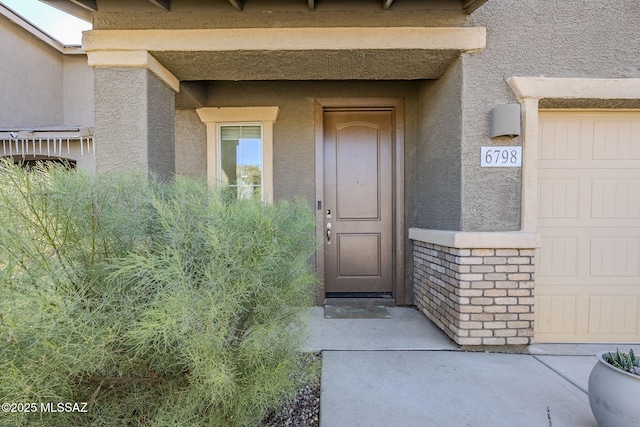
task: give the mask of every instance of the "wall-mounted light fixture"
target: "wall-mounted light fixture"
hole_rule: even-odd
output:
[[[520,104],[513,103],[496,106],[490,111],[490,139],[499,136],[508,136],[513,137],[521,135],[521,113]]]

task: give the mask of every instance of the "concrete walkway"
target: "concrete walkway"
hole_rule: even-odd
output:
[[[596,362],[595,353],[602,349],[615,348],[615,344],[605,346],[557,345],[538,345],[530,347],[530,354],[503,354],[479,352],[463,352],[416,309],[389,307],[393,319],[325,319],[322,306],[311,309],[309,320],[310,334],[307,350],[323,350],[321,410],[321,427],[504,426],[566,426],[597,427],[589,406],[587,391],[588,375]]]

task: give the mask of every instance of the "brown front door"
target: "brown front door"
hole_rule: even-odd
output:
[[[392,110],[329,110],[324,112],[324,223],[325,237],[325,293],[391,293],[393,288],[393,241],[392,237],[393,213],[393,148]]]

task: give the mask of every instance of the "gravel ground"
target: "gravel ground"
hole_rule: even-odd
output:
[[[293,402],[289,402],[282,410],[277,413],[270,414],[263,422],[262,427],[278,427],[282,426],[301,427],[319,427],[320,395],[320,384],[305,385],[306,386],[298,392]]]
[[[306,382],[298,392],[293,400],[285,403],[279,411],[269,414],[262,423],[261,427],[281,427],[285,426],[298,427],[319,427],[320,403],[320,377],[316,378],[307,378]],[[321,354],[313,354],[309,360],[310,364],[314,362],[320,363],[321,359]]]

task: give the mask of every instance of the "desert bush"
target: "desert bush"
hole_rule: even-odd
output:
[[[225,199],[202,182],[180,178],[166,184],[138,176],[94,176],[60,167],[38,167],[27,171],[4,162],[0,167],[0,389],[4,402],[37,403],[37,413],[1,413],[7,425],[147,425],[152,426],[255,425],[285,398],[295,392],[300,346],[304,333],[301,320],[302,309],[313,302],[315,277],[307,261],[315,249],[313,215],[304,202],[281,202],[269,205],[257,201]],[[40,403],[87,402],[87,413],[41,413]]]

